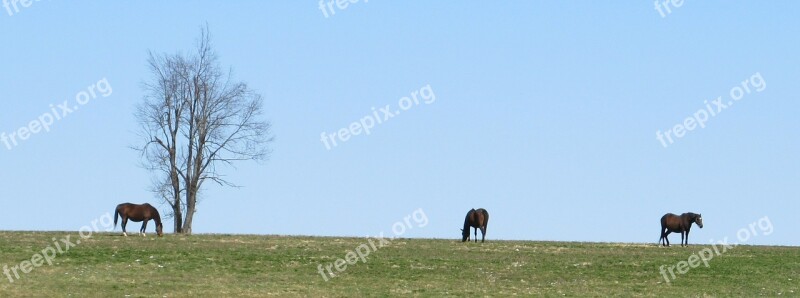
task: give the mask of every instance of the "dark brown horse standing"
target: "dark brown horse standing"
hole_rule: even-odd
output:
[[[152,219],[156,222],[156,231],[159,237],[163,235],[163,227],[160,215],[156,208],[147,203],[141,205],[128,203],[123,203],[116,207],[114,219],[114,225],[116,228],[118,217],[121,216],[122,220],[121,226],[123,231],[123,235],[127,237],[126,228],[127,222],[129,219],[135,222],[143,222],[142,226],[140,230],[140,235],[145,236],[145,232],[148,221]]]
[[[477,242],[477,230],[480,229],[482,233],[482,238],[481,242],[484,242],[489,216],[488,212],[484,209],[481,208],[477,209],[472,209],[467,213],[462,230],[462,243],[468,240],[470,236],[470,227],[475,228],[475,242]]]
[[[667,236],[672,232],[681,232],[681,246],[688,246],[688,238],[692,223],[696,223],[701,228],[703,228],[702,215],[689,212],[680,215],[680,216],[670,213],[665,214],[661,219],[661,234],[659,243],[665,246],[670,246],[670,244]]]

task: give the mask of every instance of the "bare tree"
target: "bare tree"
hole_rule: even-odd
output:
[[[223,165],[232,166],[235,161],[267,159],[269,151],[267,145],[273,140],[270,134],[270,123],[262,119],[263,99],[243,82],[232,82],[230,73],[223,73],[219,68],[217,58],[211,46],[209,32],[205,25],[198,41],[196,51],[193,55],[157,55],[150,53],[148,63],[153,77],[145,86],[147,94],[137,110],[136,116],[141,126],[141,134],[144,144],[135,148],[143,154],[145,167],[154,173],[152,191],[160,196],[172,209],[175,233],[191,234],[193,219],[196,210],[198,195],[205,181],[212,181],[225,186],[236,186],[222,176],[217,167]]]

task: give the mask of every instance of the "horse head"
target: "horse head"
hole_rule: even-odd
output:
[[[461,229],[462,233],[462,242],[467,242],[465,241],[469,240],[470,235],[469,232],[469,228],[465,229]]]
[[[163,224],[160,222],[156,224],[156,230],[159,237],[162,237],[163,235]]]
[[[693,219],[696,224],[697,224],[699,228],[703,228],[702,214],[694,214],[694,218]]]

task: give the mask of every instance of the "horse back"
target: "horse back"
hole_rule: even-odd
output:
[[[484,227],[488,224],[489,216],[488,211],[482,208],[481,208],[476,211],[480,214],[480,218],[479,225],[480,227]]]
[[[139,221],[153,217],[154,214],[157,214],[157,209],[148,203],[140,204],[126,203],[122,203],[117,206],[117,212],[125,218],[135,221]]]
[[[675,232],[683,231],[688,229],[687,224],[688,219],[686,218],[685,214],[680,215],[680,216],[672,213],[668,213],[661,217],[661,222],[662,230],[665,228]]]
[[[484,214],[481,212],[477,212],[477,211],[472,214],[474,214],[473,221],[473,226],[479,228],[483,226],[483,223],[485,219]]]
[[[469,225],[472,227],[477,228],[481,228],[485,226],[486,226],[486,222],[488,221],[488,212],[485,212],[487,211],[483,209],[479,209],[477,210],[473,209],[468,213]]]
[[[116,212],[124,215],[125,214],[126,214],[131,205],[134,205],[130,203],[121,203],[116,206]]]

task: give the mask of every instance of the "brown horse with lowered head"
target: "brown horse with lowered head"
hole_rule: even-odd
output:
[[[703,226],[702,215],[688,212],[680,215],[680,216],[670,213],[665,214],[661,219],[661,235],[659,243],[665,246],[670,246],[670,244],[667,236],[672,232],[681,233],[681,246],[688,246],[688,238],[692,223],[696,223],[702,230]],[[683,239],[685,234],[685,240]]]
[[[475,242],[477,242],[477,230],[480,229],[482,233],[482,238],[481,242],[485,242],[485,237],[489,216],[488,212],[484,209],[480,208],[478,209],[472,209],[467,213],[462,230],[462,242],[468,241],[470,236],[470,227],[475,228]]]
[[[121,216],[122,220],[121,226],[123,231],[123,235],[127,237],[126,228],[127,222],[129,219],[135,222],[143,222],[142,226],[140,230],[140,235],[145,236],[145,232],[148,220],[154,219],[156,226],[156,231],[159,237],[163,235],[163,227],[160,215],[156,208],[147,203],[141,205],[129,203],[118,204],[115,211],[114,224],[116,228],[118,217]]]

